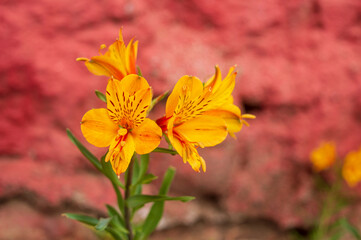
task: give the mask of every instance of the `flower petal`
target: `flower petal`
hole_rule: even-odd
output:
[[[119,128],[117,125],[112,122],[107,113],[107,109],[102,108],[100,109],[93,109],[89,111],[83,116],[81,124],[81,130],[84,136],[88,142],[98,147],[104,147],[109,146],[111,142],[115,137]]]
[[[127,57],[128,57],[125,52],[125,46],[123,41],[117,40],[114,43],[109,46],[108,50],[104,55],[99,57],[105,57],[103,58],[108,59],[108,61],[114,63],[112,64],[117,70],[119,74],[120,72],[119,79],[115,76],[118,80],[122,80],[123,77],[131,73],[127,71],[126,62]]]
[[[106,157],[106,161],[111,161],[111,164],[114,171],[117,175],[119,175],[127,170],[128,167],[135,150],[135,146],[133,138],[131,134],[127,134],[124,138],[114,138],[109,149],[109,151]]]
[[[134,139],[135,145],[135,151],[139,154],[146,154],[154,150],[159,144],[162,136],[162,132],[158,125],[153,121],[147,118],[146,118],[141,125],[137,128],[133,129],[132,133],[131,133]]]
[[[147,89],[150,87],[147,81],[142,77],[138,75],[134,74],[131,74],[126,76],[119,82],[118,86],[119,92],[120,90],[126,92],[127,92],[131,95],[132,95],[136,92],[142,89]]]
[[[221,74],[220,70],[218,66],[216,66],[215,69],[215,74],[204,84],[204,88],[207,92],[211,87],[210,91],[211,90],[215,91],[219,86],[222,81]]]
[[[149,107],[151,103],[152,97],[152,93],[151,88],[146,88],[148,89],[144,89],[140,90],[134,94],[131,98],[133,102],[129,104],[124,102],[124,109],[128,109],[129,115],[129,119],[134,122],[134,127],[136,127],[140,125],[144,120],[147,115]]]
[[[203,85],[201,81],[197,78],[192,76],[184,75],[186,76],[181,77],[176,84],[172,92],[168,98],[166,105],[166,116],[169,117],[173,114],[177,107],[178,106],[179,107],[183,105],[185,101],[190,101],[202,95],[203,89]]]
[[[225,122],[227,127],[228,132],[234,137],[233,133],[238,132],[242,129],[243,123],[241,115],[241,112],[239,108],[233,104],[226,104],[220,108],[211,110],[204,113],[205,115],[214,116],[222,118]]]
[[[172,145],[178,153],[182,158],[184,162],[185,163],[189,163],[194,171],[199,172],[201,167],[204,172],[206,171],[206,164],[204,160],[199,154],[195,147],[189,142],[185,139],[183,139],[180,135],[176,134],[173,135],[173,133],[169,134],[169,130],[168,132],[168,136],[170,141]]]
[[[201,147],[206,146],[213,146],[223,142],[227,135],[227,128],[225,123],[223,119],[218,117],[212,116],[205,116],[205,115],[190,120],[185,122],[179,126],[175,127],[173,131],[175,131],[179,134],[185,137],[189,142],[198,143]]]
[[[126,66],[128,70],[129,73],[136,73],[136,62],[138,46],[138,41],[135,41],[133,44],[133,40],[132,38],[128,45],[126,49],[126,54],[127,58],[125,59],[126,61]]]
[[[96,75],[102,75],[110,77],[112,77],[112,76],[117,79],[120,80],[124,77],[124,72],[123,74],[117,66],[117,62],[115,60],[104,55],[100,55],[102,56],[96,56],[92,57],[90,61],[85,62],[86,67],[87,67],[90,72]]]
[[[108,82],[106,90],[107,106],[109,116],[114,122],[114,123],[118,124],[121,115],[120,110],[120,97],[123,95],[119,96],[119,94],[122,92],[118,92],[119,86],[120,81],[114,80],[112,77]]]

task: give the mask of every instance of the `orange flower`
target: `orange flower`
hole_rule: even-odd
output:
[[[123,81],[116,81],[111,78],[108,83],[106,91],[107,103],[107,108],[93,109],[89,111],[83,116],[81,124],[81,129],[84,136],[88,142],[98,147],[105,147],[109,146],[109,150],[104,161],[111,161],[113,169],[117,175],[126,171],[135,150],[139,154],[145,154],[154,150],[160,143],[162,132],[156,123],[146,117],[147,111],[151,102],[152,96],[152,91],[145,79],[135,74],[131,74],[123,78]]]
[[[90,72],[96,75],[101,75],[115,78],[121,80],[126,76],[130,74],[136,74],[136,62],[138,45],[138,41],[133,42],[133,38],[126,47],[122,36],[122,32],[120,29],[119,38],[111,45],[110,45],[106,53],[101,55],[100,50],[106,47],[105,45],[101,45],[99,52],[99,56],[95,56],[90,59],[84,58],[77,58],[77,61],[85,61],[86,66]]]
[[[350,187],[354,187],[357,183],[361,181],[361,147],[359,151],[353,151],[347,154],[345,158],[344,163],[342,170],[342,175],[343,177]]]
[[[199,172],[200,167],[206,172],[206,165],[204,160],[198,153],[197,148],[214,146],[222,142],[226,137],[228,132],[231,134],[241,129],[243,121],[239,108],[234,105],[231,94],[233,90],[234,86],[235,73],[233,73],[233,67],[227,77],[222,82],[218,66],[216,68],[216,75],[204,85],[198,78],[186,75],[179,79],[167,101],[166,108],[166,115],[162,118],[157,120],[158,124],[167,135],[171,143],[175,149],[183,159],[185,163],[188,162],[195,171]]]
[[[221,71],[217,65],[215,75],[206,82],[204,88],[204,92],[211,92],[211,104],[208,110],[203,113],[206,115],[217,116],[221,117],[225,120],[227,127],[228,133],[235,139],[235,135],[234,133],[238,132],[242,129],[243,125],[249,126],[248,122],[244,119],[255,119],[256,117],[251,114],[241,114],[241,110],[237,106],[233,104],[233,99],[232,94],[235,84],[235,78],[238,73],[234,72],[235,66],[231,67],[226,77],[222,80]]]
[[[335,145],[333,142],[323,142],[318,148],[313,150],[310,155],[310,158],[313,165],[313,168],[318,172],[329,168],[334,164],[336,156],[336,152]]]

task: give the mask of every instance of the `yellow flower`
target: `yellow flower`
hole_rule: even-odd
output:
[[[138,41],[133,42],[133,38],[126,47],[122,36],[122,32],[120,29],[119,38],[111,45],[110,45],[106,53],[101,55],[100,50],[106,47],[105,45],[101,45],[99,52],[99,56],[95,56],[90,59],[84,58],[77,58],[77,61],[85,61],[86,66],[90,72],[96,75],[102,75],[115,78],[121,80],[126,76],[130,74],[136,74],[136,62],[138,45]]]
[[[198,154],[197,147],[207,147],[214,146],[222,142],[226,137],[228,132],[231,134],[241,129],[243,121],[239,108],[233,105],[233,100],[231,94],[234,87],[235,73],[232,73],[234,69],[233,67],[227,77],[222,81],[218,67],[216,67],[216,74],[214,78],[209,81],[204,85],[198,78],[190,76],[184,76],[179,79],[167,101],[166,106],[166,115],[162,118],[157,120],[158,124],[167,135],[173,146],[183,159],[185,163],[188,162],[195,171],[199,172],[200,167],[206,172],[206,165],[204,159]]]
[[[354,187],[357,183],[361,181],[361,149],[358,151],[353,151],[347,154],[346,158],[345,156],[344,164],[342,169],[342,173],[343,177],[350,187]]]
[[[318,148],[313,150],[310,155],[310,158],[313,165],[313,168],[318,172],[329,168],[334,164],[336,157],[336,153],[335,144],[332,142],[323,142]]]
[[[241,110],[237,106],[233,104],[233,99],[232,94],[235,84],[235,78],[238,73],[234,72],[235,66],[231,67],[227,75],[222,82],[221,71],[217,65],[215,75],[206,82],[204,88],[204,92],[211,92],[210,98],[212,99],[211,104],[208,110],[204,114],[213,116],[217,116],[221,117],[225,120],[227,127],[228,133],[235,139],[235,133],[241,130],[243,125],[249,126],[248,122],[244,119],[248,118],[251,119],[257,118],[251,114],[241,114]]]
[[[109,146],[109,150],[104,161],[111,161],[113,169],[117,175],[126,171],[135,150],[139,154],[145,154],[150,152],[158,146],[161,140],[162,132],[156,123],[146,117],[147,111],[151,102],[152,96],[152,91],[145,79],[135,74],[131,74],[123,78],[121,82],[111,78],[108,83],[106,90],[107,104],[107,108],[93,109],[89,111],[83,116],[81,124],[81,129],[84,136],[88,142],[98,147],[105,147]]]

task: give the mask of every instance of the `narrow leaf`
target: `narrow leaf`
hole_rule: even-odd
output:
[[[101,159],[102,171],[105,176],[111,181],[112,185],[117,197],[117,201],[119,209],[121,210],[122,214],[124,214],[124,202],[123,197],[119,189],[120,186],[123,190],[124,189],[124,185],[122,184],[113,170],[110,162],[105,162],[105,156],[107,155],[104,155]]]
[[[163,214],[164,208],[164,201],[159,201],[161,202],[155,202],[152,206],[148,215],[143,224],[142,229],[142,239],[146,239],[156,228]],[[167,195],[168,192],[172,181],[174,177],[175,173],[175,169],[170,167],[165,174],[163,178],[163,181],[161,187],[159,191],[159,195]]]
[[[140,170],[141,176],[144,176],[146,173],[148,169],[149,161],[149,154],[143,154],[145,155],[141,155],[140,158],[140,168],[141,168]]]
[[[124,200],[122,195],[118,187],[118,186],[113,183],[112,184],[113,188],[115,192],[116,193],[118,206],[120,210],[124,217]]]
[[[89,150],[84,147],[81,143],[72,133],[68,128],[67,130],[67,134],[70,139],[77,147],[84,156],[100,171],[102,171],[102,167],[100,162],[99,161]]]
[[[175,168],[171,167],[169,167],[166,172],[164,176],[162,184],[159,191],[159,195],[166,195],[168,193],[171,183],[173,180],[175,173]]]
[[[105,230],[112,219],[111,217],[107,218],[100,218],[96,226],[95,227],[96,230],[101,231]]]
[[[141,184],[142,181],[144,177],[145,176],[148,169],[149,159],[149,154],[145,154],[140,156],[140,164],[139,175],[138,177],[134,179],[132,186],[131,186],[132,188],[140,184]]]
[[[123,189],[124,189],[124,185],[122,184],[117,176],[114,171],[111,165],[110,161],[106,162],[105,161],[105,156],[107,155],[104,155],[101,159],[102,171],[111,181],[111,182],[120,187]]]
[[[108,210],[108,215],[112,217],[114,221],[115,220],[116,220],[120,222],[120,223],[124,223],[124,221],[122,217],[119,213],[113,206],[106,204],[107,212]]]
[[[148,112],[150,112],[156,104],[157,104],[161,101],[167,96],[169,91],[167,91],[165,92],[154,99],[152,101],[149,107]]]
[[[137,71],[139,76],[142,77],[143,77],[142,73],[139,66],[137,66]]]
[[[69,213],[65,213],[61,215],[64,216],[70,219],[76,220],[80,222],[84,223],[91,226],[96,226],[98,224],[98,220],[95,218],[80,214]]]
[[[175,151],[170,149],[162,148],[157,148],[152,151],[154,152],[167,153],[173,155],[179,154]]]
[[[97,90],[95,90],[95,93],[97,97],[101,100],[106,103],[106,96],[101,92]]]
[[[111,225],[107,227],[109,228],[107,229],[112,228],[118,231],[120,236],[121,235],[124,240],[127,237],[123,234],[128,234],[128,230],[125,227],[124,219],[122,217],[116,209],[110,205],[106,204],[106,207],[108,211],[108,215],[112,217],[112,219],[110,224]]]
[[[356,228],[350,224],[346,218],[344,218],[340,220],[340,222],[341,226],[345,228],[354,238],[355,236],[355,239],[360,240],[361,240],[361,238],[360,234]]]
[[[128,238],[122,234],[118,232],[113,229],[108,227],[106,230],[109,234],[110,233],[115,240],[127,240]]]
[[[138,178],[142,176],[139,175],[141,174],[140,171],[141,169],[138,159],[134,153],[132,160],[133,162],[134,160],[133,169],[132,178],[132,182],[138,181],[137,180]]]
[[[152,174],[148,174],[146,175],[141,179],[140,184],[148,184],[157,179],[158,177]]]
[[[172,201],[176,200],[184,202],[187,202],[194,199],[194,197],[190,196],[172,197],[168,196],[156,195],[133,195],[127,199],[127,204],[131,207],[137,207],[145,204],[150,202],[167,201]]]
[[[338,232],[336,233],[332,236],[330,240],[340,240],[343,234],[341,233],[343,232]]]

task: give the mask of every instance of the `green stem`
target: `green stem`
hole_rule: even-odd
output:
[[[321,211],[321,215],[319,220],[319,224],[315,233],[313,237],[314,240],[317,240],[324,239],[328,232],[330,225],[329,221],[333,215],[337,213],[338,210],[336,208],[338,195],[341,187],[342,181],[342,177],[340,173],[339,174],[340,169],[341,169],[339,165],[335,164],[333,171],[336,176],[336,178],[335,182],[331,183],[332,184],[330,189],[329,189]],[[341,161],[336,161],[339,162]]]
[[[127,200],[130,196],[132,175],[133,173],[133,167],[135,159],[135,154],[134,154],[128,167],[127,177],[126,181],[124,197],[125,199],[124,212],[125,224],[127,229],[129,233],[128,234],[129,240],[133,240],[133,235],[131,223],[131,211],[129,207],[128,208]]]

